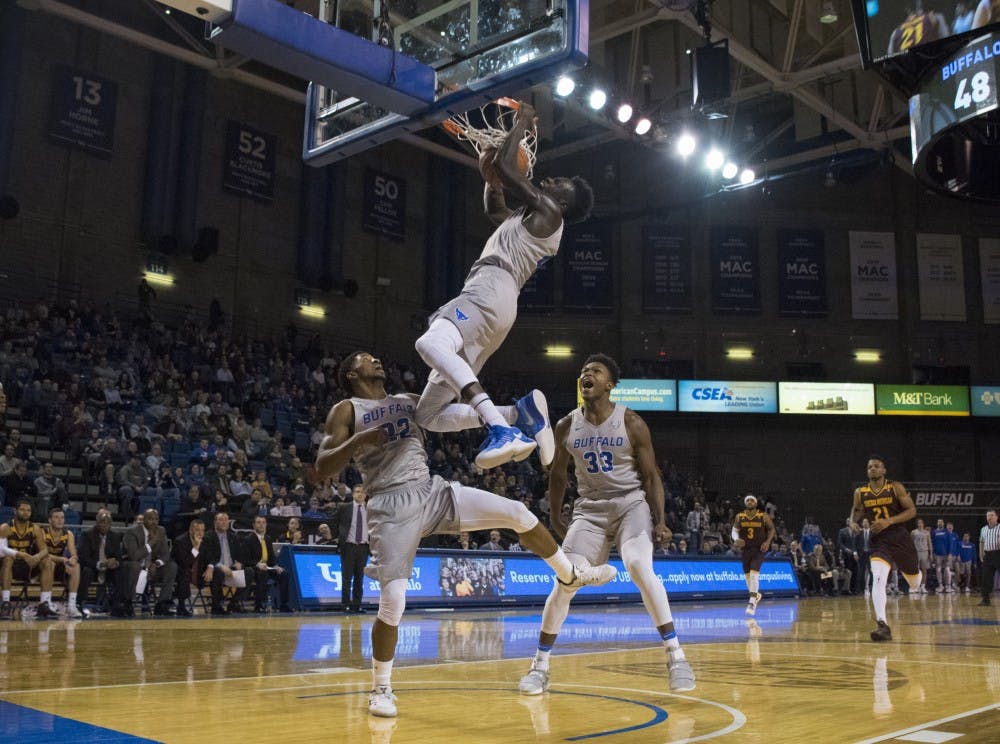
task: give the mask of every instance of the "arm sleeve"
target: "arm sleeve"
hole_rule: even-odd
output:
[[[8,547],[8,542],[7,538],[0,538],[0,557],[14,557],[17,555],[17,551]]]
[[[734,526],[733,525],[731,532],[731,536],[734,541],[738,539],[739,539],[739,533],[738,529]]]

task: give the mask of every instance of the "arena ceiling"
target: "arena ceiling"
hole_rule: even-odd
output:
[[[709,3],[711,40],[729,39],[731,95],[705,111],[691,110],[690,50],[705,43],[704,31],[690,9],[696,0],[591,0],[590,66],[582,73],[588,81],[604,84],[612,94],[631,99],[654,123],[651,133],[642,139],[607,116],[591,112],[583,103],[554,101],[550,85],[535,88],[536,107],[549,123],[542,159],[561,157],[624,141],[659,149],[669,148],[681,131],[689,127],[709,132],[743,162],[777,173],[846,156],[854,150],[877,151],[889,156],[898,167],[909,170],[908,117],[905,98],[872,71],[862,71],[848,0],[833,0],[839,16],[833,23],[820,23],[821,0],[714,0]],[[305,82],[220,48],[205,39],[201,22],[179,13],[166,14],[164,6],[152,0],[16,0],[26,9],[50,14],[117,37],[210,71],[216,77],[248,85],[292,101],[303,102]],[[410,135],[406,139],[413,144],[471,165],[475,161],[434,136]],[[340,10],[371,14],[371,0],[342,0]],[[287,4],[315,16],[319,0],[293,0]]]

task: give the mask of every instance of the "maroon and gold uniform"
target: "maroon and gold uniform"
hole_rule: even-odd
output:
[[[920,45],[940,38],[940,33],[937,15],[929,12],[913,13],[901,22],[893,33],[890,42],[890,53],[906,51]]]
[[[37,548],[35,526],[29,522],[25,528],[19,528],[17,521],[13,521],[9,524],[10,530],[8,537],[8,547],[16,551],[33,555],[37,552]],[[29,573],[27,564],[22,560],[15,560],[13,565],[14,577],[19,580],[27,580]]]
[[[878,558],[891,565],[895,563],[900,571],[908,575],[918,574],[918,558],[915,546],[905,525],[897,523],[889,526],[871,538],[871,559]],[[903,488],[892,481],[886,480],[882,488],[876,491],[871,488],[870,484],[862,486],[859,490],[861,507],[865,518],[872,524],[879,519],[887,519],[905,511],[896,490]]]
[[[765,514],[757,509],[752,516],[747,510],[738,513],[735,520],[739,538],[745,542],[742,551],[743,572],[747,573],[752,570],[760,571],[763,560],[761,547],[768,533],[765,521]]]
[[[49,556],[69,558],[70,555],[68,547],[69,539],[69,531],[64,529],[59,535],[53,535],[50,529],[43,530],[47,550]],[[62,580],[65,573],[65,566],[62,562],[55,565],[55,574],[56,580]]]

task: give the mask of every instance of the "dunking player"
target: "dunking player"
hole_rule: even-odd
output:
[[[912,590],[916,590],[922,582],[916,550],[905,524],[916,515],[916,507],[902,483],[887,480],[885,463],[880,456],[871,455],[867,464],[868,484],[855,490],[851,515],[852,530],[856,533],[860,531],[858,522],[862,517],[870,521],[873,535],[871,543],[872,602],[878,626],[870,635],[874,642],[892,640],[891,630],[886,621],[886,588],[888,577],[894,563],[903,574]]]
[[[338,371],[339,384],[353,396],[336,404],[329,413],[316,464],[320,479],[336,476],[353,458],[362,474],[368,495],[369,544],[374,561],[365,572],[381,583],[379,610],[372,632],[373,658],[373,687],[369,699],[369,712],[376,716],[395,717],[397,710],[390,679],[400,620],[405,607],[405,594],[419,540],[430,534],[505,528],[518,532],[521,543],[544,559],[553,569],[559,581],[574,587],[607,583],[615,576],[615,569],[609,565],[575,568],[538,519],[520,502],[444,480],[429,473],[422,430],[415,424],[417,397],[406,394],[389,395],[384,388],[386,375],[381,362],[370,353],[356,352],[344,359]],[[470,406],[453,406],[446,422],[433,422],[455,430],[480,426],[476,412]]]
[[[588,357],[578,378],[584,405],[559,421],[556,428],[556,450],[549,481],[550,511],[553,529],[564,537],[563,549],[575,563],[596,564],[606,561],[612,543],[617,544],[624,566],[639,590],[646,609],[662,639],[666,652],[671,691],[678,692],[695,689],[695,677],[677,638],[665,588],[653,569],[653,535],[658,542],[671,538],[664,520],[664,490],[657,471],[650,433],[644,421],[632,410],[609,400],[620,374],[617,362],[602,353]],[[536,654],[528,673],[520,680],[519,691],[526,695],[538,695],[549,689],[549,656],[578,586],[554,585],[546,601]],[[562,503],[567,483],[567,467],[573,459],[579,492],[568,531],[562,517]]]
[[[487,427],[487,436],[475,461],[483,470],[526,458],[538,446],[541,463],[548,467],[552,458],[552,435],[545,398],[537,389],[519,401],[517,406],[503,409],[496,407],[476,377],[487,360],[501,346],[516,318],[518,293],[538,267],[558,252],[564,224],[585,220],[593,205],[593,191],[582,178],[548,178],[535,185],[518,168],[519,147],[528,129],[535,126],[535,112],[528,104],[521,103],[510,131],[495,155],[495,178],[491,165],[484,193],[486,212],[498,226],[470,271],[459,296],[442,306],[431,318],[430,327],[416,342],[416,350],[432,370],[417,409],[417,424],[434,431],[456,396],[473,407]],[[504,195],[505,189],[524,205],[514,211],[507,207]]]
[[[742,561],[744,574],[749,594],[749,599],[746,614],[751,616],[755,614],[756,608],[762,596],[759,590],[759,575],[763,560],[763,556],[770,548],[776,533],[775,527],[769,515],[758,511],[758,503],[754,494],[747,494],[744,499],[745,509],[736,515],[732,530],[733,546],[742,549]]]

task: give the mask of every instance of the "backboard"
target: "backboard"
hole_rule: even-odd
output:
[[[454,0],[442,3],[435,0],[395,0],[391,3],[344,0],[337,4],[320,2],[321,20],[395,50],[401,60],[429,66],[435,74],[434,100],[423,108],[403,114],[313,81],[308,88],[302,158],[312,166],[323,166],[395,138],[404,133],[423,129],[496,99],[550,79],[587,62],[589,0]],[[372,97],[384,99],[382,88],[395,81],[391,69],[386,84],[370,83]]]

